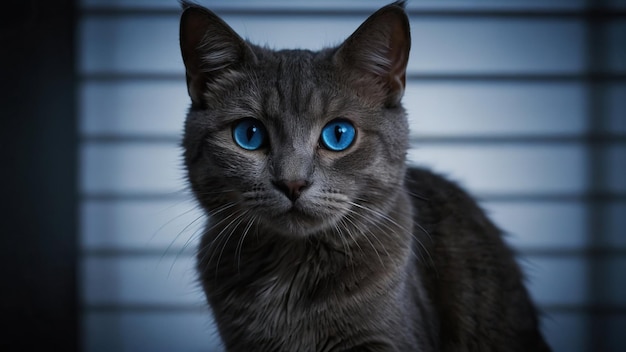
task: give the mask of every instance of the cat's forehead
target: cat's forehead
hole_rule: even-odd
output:
[[[320,52],[316,52],[302,49],[286,49],[274,51],[262,49],[256,53],[258,57],[257,65],[257,69],[262,71],[263,75],[268,79],[279,80],[287,80],[295,78],[315,78],[320,68],[320,63],[326,59],[325,55],[320,55]]]
[[[323,115],[325,110],[332,106],[333,99],[336,95],[336,90],[328,72],[328,67],[324,63],[325,57],[320,57],[320,53],[307,50],[283,50],[273,52],[268,55],[260,56],[260,61],[255,73],[257,80],[256,88],[260,91],[264,113],[271,117],[283,116],[287,114],[315,116]]]

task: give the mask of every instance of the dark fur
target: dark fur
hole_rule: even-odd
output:
[[[227,351],[549,351],[539,331],[537,315],[522,282],[522,275],[500,233],[468,195],[457,186],[428,171],[404,166],[408,146],[408,123],[401,103],[410,39],[402,2],[379,9],[342,45],[317,52],[302,50],[274,51],[245,42],[212,12],[188,3],[181,21],[181,46],[192,105],[185,124],[184,149],[189,181],[195,196],[210,218],[197,253],[201,281]],[[348,150],[334,153],[318,145],[321,128],[333,118],[348,118],[357,128],[357,140]],[[243,118],[257,118],[267,127],[270,142],[258,151],[239,149],[231,137],[233,123]],[[307,182],[300,198],[293,202],[277,184],[296,180]]]

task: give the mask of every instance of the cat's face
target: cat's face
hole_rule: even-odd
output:
[[[402,184],[408,136],[406,117],[399,101],[404,85],[404,75],[408,53],[408,25],[401,7],[394,6],[389,10],[376,13],[340,47],[317,52],[303,51],[272,51],[254,46],[243,41],[212,13],[200,8],[187,9],[181,23],[181,45],[187,69],[188,85],[193,104],[186,121],[184,141],[186,167],[194,194],[210,215],[242,227],[259,225],[285,235],[308,235],[352,226],[363,221],[363,217],[376,217],[382,214]]]

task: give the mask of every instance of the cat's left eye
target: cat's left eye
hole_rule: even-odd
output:
[[[326,148],[332,151],[341,151],[345,150],[351,146],[356,136],[356,130],[352,123],[343,119],[336,119],[327,124],[322,130],[321,137],[321,144]]]
[[[237,145],[246,150],[257,150],[264,146],[266,143],[267,134],[264,125],[258,120],[249,118],[238,121],[233,127],[233,139]]]

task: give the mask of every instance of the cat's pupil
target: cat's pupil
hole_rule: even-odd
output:
[[[255,133],[256,134],[258,129],[257,128],[255,125],[251,125],[248,129],[246,133],[246,138],[247,136],[248,141],[252,140],[252,139]]]
[[[335,129],[335,137],[337,142],[339,142],[341,139],[343,135],[346,131],[346,128],[343,126],[336,126]]]

